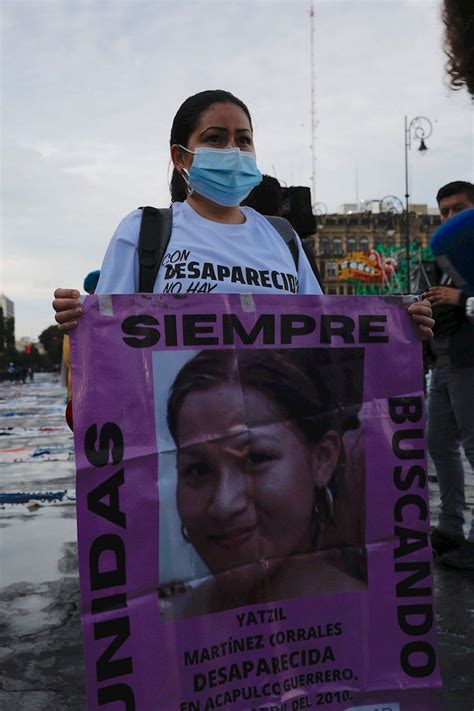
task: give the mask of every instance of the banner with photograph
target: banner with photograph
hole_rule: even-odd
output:
[[[82,614],[89,709],[180,711],[287,711],[323,708],[333,711],[435,711],[441,707],[432,600],[432,556],[430,548],[421,346],[403,297],[344,297],[204,295],[132,295],[86,297],[82,321],[72,337],[74,432],[77,469],[77,505]]]

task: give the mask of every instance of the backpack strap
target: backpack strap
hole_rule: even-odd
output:
[[[296,269],[298,272],[299,258],[299,253],[298,242],[300,243],[315,276],[324,294],[324,291],[321,282],[321,278],[318,267],[315,260],[313,251],[309,245],[298,237],[288,220],[278,216],[264,216],[279,234],[290,250]]]
[[[159,209],[149,206],[141,207],[142,215],[138,246],[139,266],[139,293],[152,293],[161,261],[170,239],[172,226],[172,208]]]
[[[269,216],[265,215],[265,217],[278,233],[285,243],[290,251],[297,271],[298,271],[299,259],[299,251],[297,241],[298,238],[289,221],[282,217],[276,216]]]

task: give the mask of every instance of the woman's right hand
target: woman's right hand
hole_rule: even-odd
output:
[[[52,303],[53,308],[56,312],[55,317],[60,331],[69,331],[75,328],[78,324],[78,319],[82,314],[82,308],[80,300],[80,292],[74,289],[69,289],[57,288],[54,293],[54,299]]]

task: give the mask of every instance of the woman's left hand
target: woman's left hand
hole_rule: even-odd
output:
[[[421,340],[430,340],[433,336],[433,327],[435,323],[434,319],[432,317],[432,310],[430,302],[427,299],[422,301],[411,304],[408,308],[408,312],[418,327]]]

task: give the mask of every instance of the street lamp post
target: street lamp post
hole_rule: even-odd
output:
[[[405,185],[406,189],[405,194],[405,243],[406,255],[407,277],[407,290],[410,294],[411,286],[410,263],[410,235],[409,212],[409,196],[408,173],[408,149],[411,149],[411,139],[417,139],[421,142],[418,148],[422,155],[428,149],[425,143],[425,139],[429,138],[432,133],[432,126],[431,122],[428,118],[421,116],[415,117],[408,124],[408,119],[406,115],[404,118],[405,154]]]

